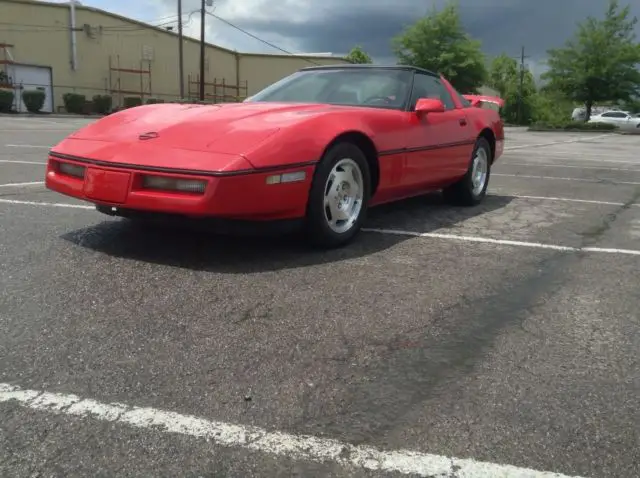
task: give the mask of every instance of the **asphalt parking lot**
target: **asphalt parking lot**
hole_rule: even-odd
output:
[[[98,213],[77,201],[49,192],[42,185],[47,148],[87,120],[2,117],[0,121],[0,470],[2,477],[166,476],[207,477],[363,477],[430,476],[462,478],[497,477],[640,477],[640,275],[640,135],[530,133],[520,129],[507,130],[507,151],[493,170],[486,202],[473,209],[451,208],[432,195],[372,210],[365,232],[352,245],[332,252],[312,252],[287,238],[266,240],[224,238],[181,231],[146,231]]]

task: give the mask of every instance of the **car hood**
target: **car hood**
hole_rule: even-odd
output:
[[[247,154],[262,142],[283,128],[305,120],[310,116],[321,114],[336,107],[317,104],[241,103],[204,105],[163,104],[142,106],[118,112],[97,121],[73,133],[68,138],[74,140],[90,140],[122,145],[143,142],[153,146],[205,152],[209,151],[226,154]]]

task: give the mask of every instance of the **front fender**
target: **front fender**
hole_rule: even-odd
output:
[[[358,133],[368,136],[375,144],[377,136],[374,128],[364,119],[336,116],[330,117],[312,118],[306,122],[282,129],[262,143],[255,149],[245,155],[248,161],[257,168],[304,164],[319,161],[328,145],[339,136],[346,133]]]

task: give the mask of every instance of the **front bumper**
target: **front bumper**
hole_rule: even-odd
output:
[[[50,155],[48,161],[45,182],[47,188],[62,194],[95,204],[104,212],[126,211],[130,213],[160,213],[192,218],[219,217],[255,221],[299,218],[305,215],[307,198],[314,166],[310,164],[287,167],[277,170],[260,170],[235,172],[227,171],[218,175],[214,172],[192,172],[186,174],[178,170],[174,172],[165,168],[161,171],[151,171],[131,166],[96,164],[84,159]],[[206,183],[203,191],[197,192],[151,189],[144,185],[144,176],[160,176],[165,178],[202,181]],[[288,172],[304,172],[304,178],[293,182],[273,183],[273,177]],[[61,164],[72,164],[81,168],[82,175],[71,175],[61,170]]]

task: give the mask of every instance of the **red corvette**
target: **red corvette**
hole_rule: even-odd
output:
[[[46,187],[57,192],[94,203],[101,213],[138,219],[157,216],[208,219],[256,224],[293,222],[302,226],[311,242],[327,247],[348,243],[362,226],[368,207],[441,189],[448,200],[458,205],[475,205],[485,197],[492,164],[504,152],[504,125],[496,110],[477,107],[480,99],[459,94],[443,76],[409,66],[341,65],[305,68],[277,82],[242,103],[206,105],[163,104],[141,106],[115,113],[77,130],[50,150],[46,175]],[[500,98],[488,99],[501,105]]]

